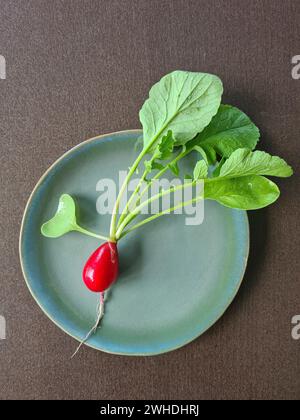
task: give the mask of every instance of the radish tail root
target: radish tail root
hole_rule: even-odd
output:
[[[100,323],[104,315],[104,292],[100,293],[100,301],[97,308],[97,317],[95,325],[92,328],[88,333],[84,339],[82,340],[74,353],[71,357],[71,359],[75,357],[75,356],[78,352],[82,346],[84,344],[85,344],[92,335],[95,334],[100,325]]]

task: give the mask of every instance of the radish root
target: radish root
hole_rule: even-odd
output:
[[[97,308],[97,317],[95,325],[92,328],[88,333],[84,339],[82,340],[72,356],[71,355],[71,359],[75,357],[75,356],[79,351],[83,344],[85,344],[90,337],[94,334],[95,334],[100,325],[100,323],[104,315],[104,294],[102,291],[100,294],[100,301]]]

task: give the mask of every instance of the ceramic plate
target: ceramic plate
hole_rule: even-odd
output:
[[[121,275],[107,297],[106,311],[102,326],[88,342],[89,346],[106,352],[127,355],[155,355],[179,348],[202,334],[219,319],[235,297],[243,277],[249,252],[249,230],[246,212],[228,209],[214,202],[205,202],[205,215],[203,224],[196,226],[186,226],[185,215],[171,215],[158,219],[124,238],[119,244]],[[119,170],[127,170],[136,155],[135,142],[142,132],[134,130],[101,136],[80,144],[60,158],[43,176],[32,193],[25,212],[20,236],[20,253],[23,272],[28,286],[34,298],[51,320],[64,331],[80,341],[94,323],[98,297],[87,290],[80,277],[85,261],[100,244],[98,240],[74,232],[58,239],[46,239],[40,233],[40,225],[54,215],[61,194],[68,193],[74,197],[80,210],[79,219],[81,225],[96,232],[108,233],[110,216],[97,214],[96,203],[100,194],[98,180],[112,179],[118,182]]]

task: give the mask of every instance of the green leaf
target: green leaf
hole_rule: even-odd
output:
[[[153,162],[154,164],[153,160],[147,160],[145,161],[144,162],[145,169],[147,170],[148,174],[149,173],[152,171],[153,167]]]
[[[75,210],[76,211],[74,199],[69,195],[65,194],[60,197],[59,204],[57,211],[54,217],[43,225],[41,229],[41,233],[45,236],[51,238],[57,238],[67,233],[78,229],[76,218]]]
[[[146,160],[144,163],[146,170],[150,173],[151,171],[156,169],[161,170],[165,167],[162,163],[156,162],[159,160],[166,160],[170,158],[172,156],[174,148],[174,139],[171,131],[169,130],[166,136],[163,137],[157,144],[152,156],[151,160]]]
[[[223,157],[228,157],[236,150],[240,148],[247,148],[254,151],[260,136],[259,130],[246,114],[234,107],[226,105],[221,105],[217,114],[212,120],[210,124],[191,142],[192,146],[201,146],[205,151],[211,164],[215,163],[217,159],[217,154]]]
[[[207,178],[208,174],[208,167],[205,161],[203,160],[199,160],[201,161],[198,161],[194,169],[193,176],[194,180],[197,181],[197,180]]]
[[[165,76],[156,84],[152,88],[149,94],[149,98],[144,104],[140,112],[140,119],[143,127],[144,137],[144,148],[148,148],[150,144],[157,142],[171,130],[175,139],[175,145],[182,145],[193,138],[209,124],[212,118],[217,112],[219,108],[223,91],[222,81],[216,76],[202,73],[195,73],[184,71],[175,71]]]
[[[206,180],[205,185],[205,198],[212,199],[228,207],[246,210],[252,210],[262,208],[271,204],[277,200],[280,194],[279,190],[276,184],[261,175],[284,177],[291,176],[293,172],[292,168],[282,159],[278,157],[273,157],[267,153],[259,151],[252,152],[247,149],[237,149],[221,166],[218,177]],[[216,175],[218,171],[217,167]]]
[[[256,210],[267,206],[275,202],[281,194],[276,184],[264,177],[256,175],[237,178],[216,178],[205,180],[204,198],[214,200],[225,206],[232,208],[243,210]]]
[[[154,160],[149,160],[151,161],[145,161],[144,164],[146,169],[148,173],[152,172],[154,170],[159,170],[159,171],[165,168],[165,166]]]
[[[281,177],[288,177],[293,174],[293,170],[284,160],[280,158],[261,151],[252,152],[247,149],[237,149],[223,165],[220,171],[220,177],[234,177],[250,175],[265,175]]]
[[[153,157],[154,159],[165,160],[171,157],[173,153],[175,140],[174,141],[173,135],[171,130],[169,130],[166,136],[165,136],[161,139],[157,145],[156,149],[155,149]]]
[[[162,164],[158,162],[154,161],[152,165],[152,169],[154,170],[158,170],[160,171],[166,167]]]

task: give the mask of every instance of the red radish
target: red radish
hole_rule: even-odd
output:
[[[101,321],[104,314],[104,293],[117,279],[119,271],[119,261],[117,244],[113,242],[106,242],[91,255],[86,264],[83,271],[83,280],[86,286],[93,292],[100,293],[100,300],[97,312],[97,318],[95,324],[82,341],[76,350],[72,357],[74,357],[84,343],[88,340],[90,336],[96,332],[99,327]]]
[[[83,280],[85,284],[91,291],[96,292],[103,292],[109,288],[116,280],[118,276],[119,268],[119,262],[117,244],[112,242],[107,242],[97,249],[91,256],[87,262],[84,268],[83,273]]]

